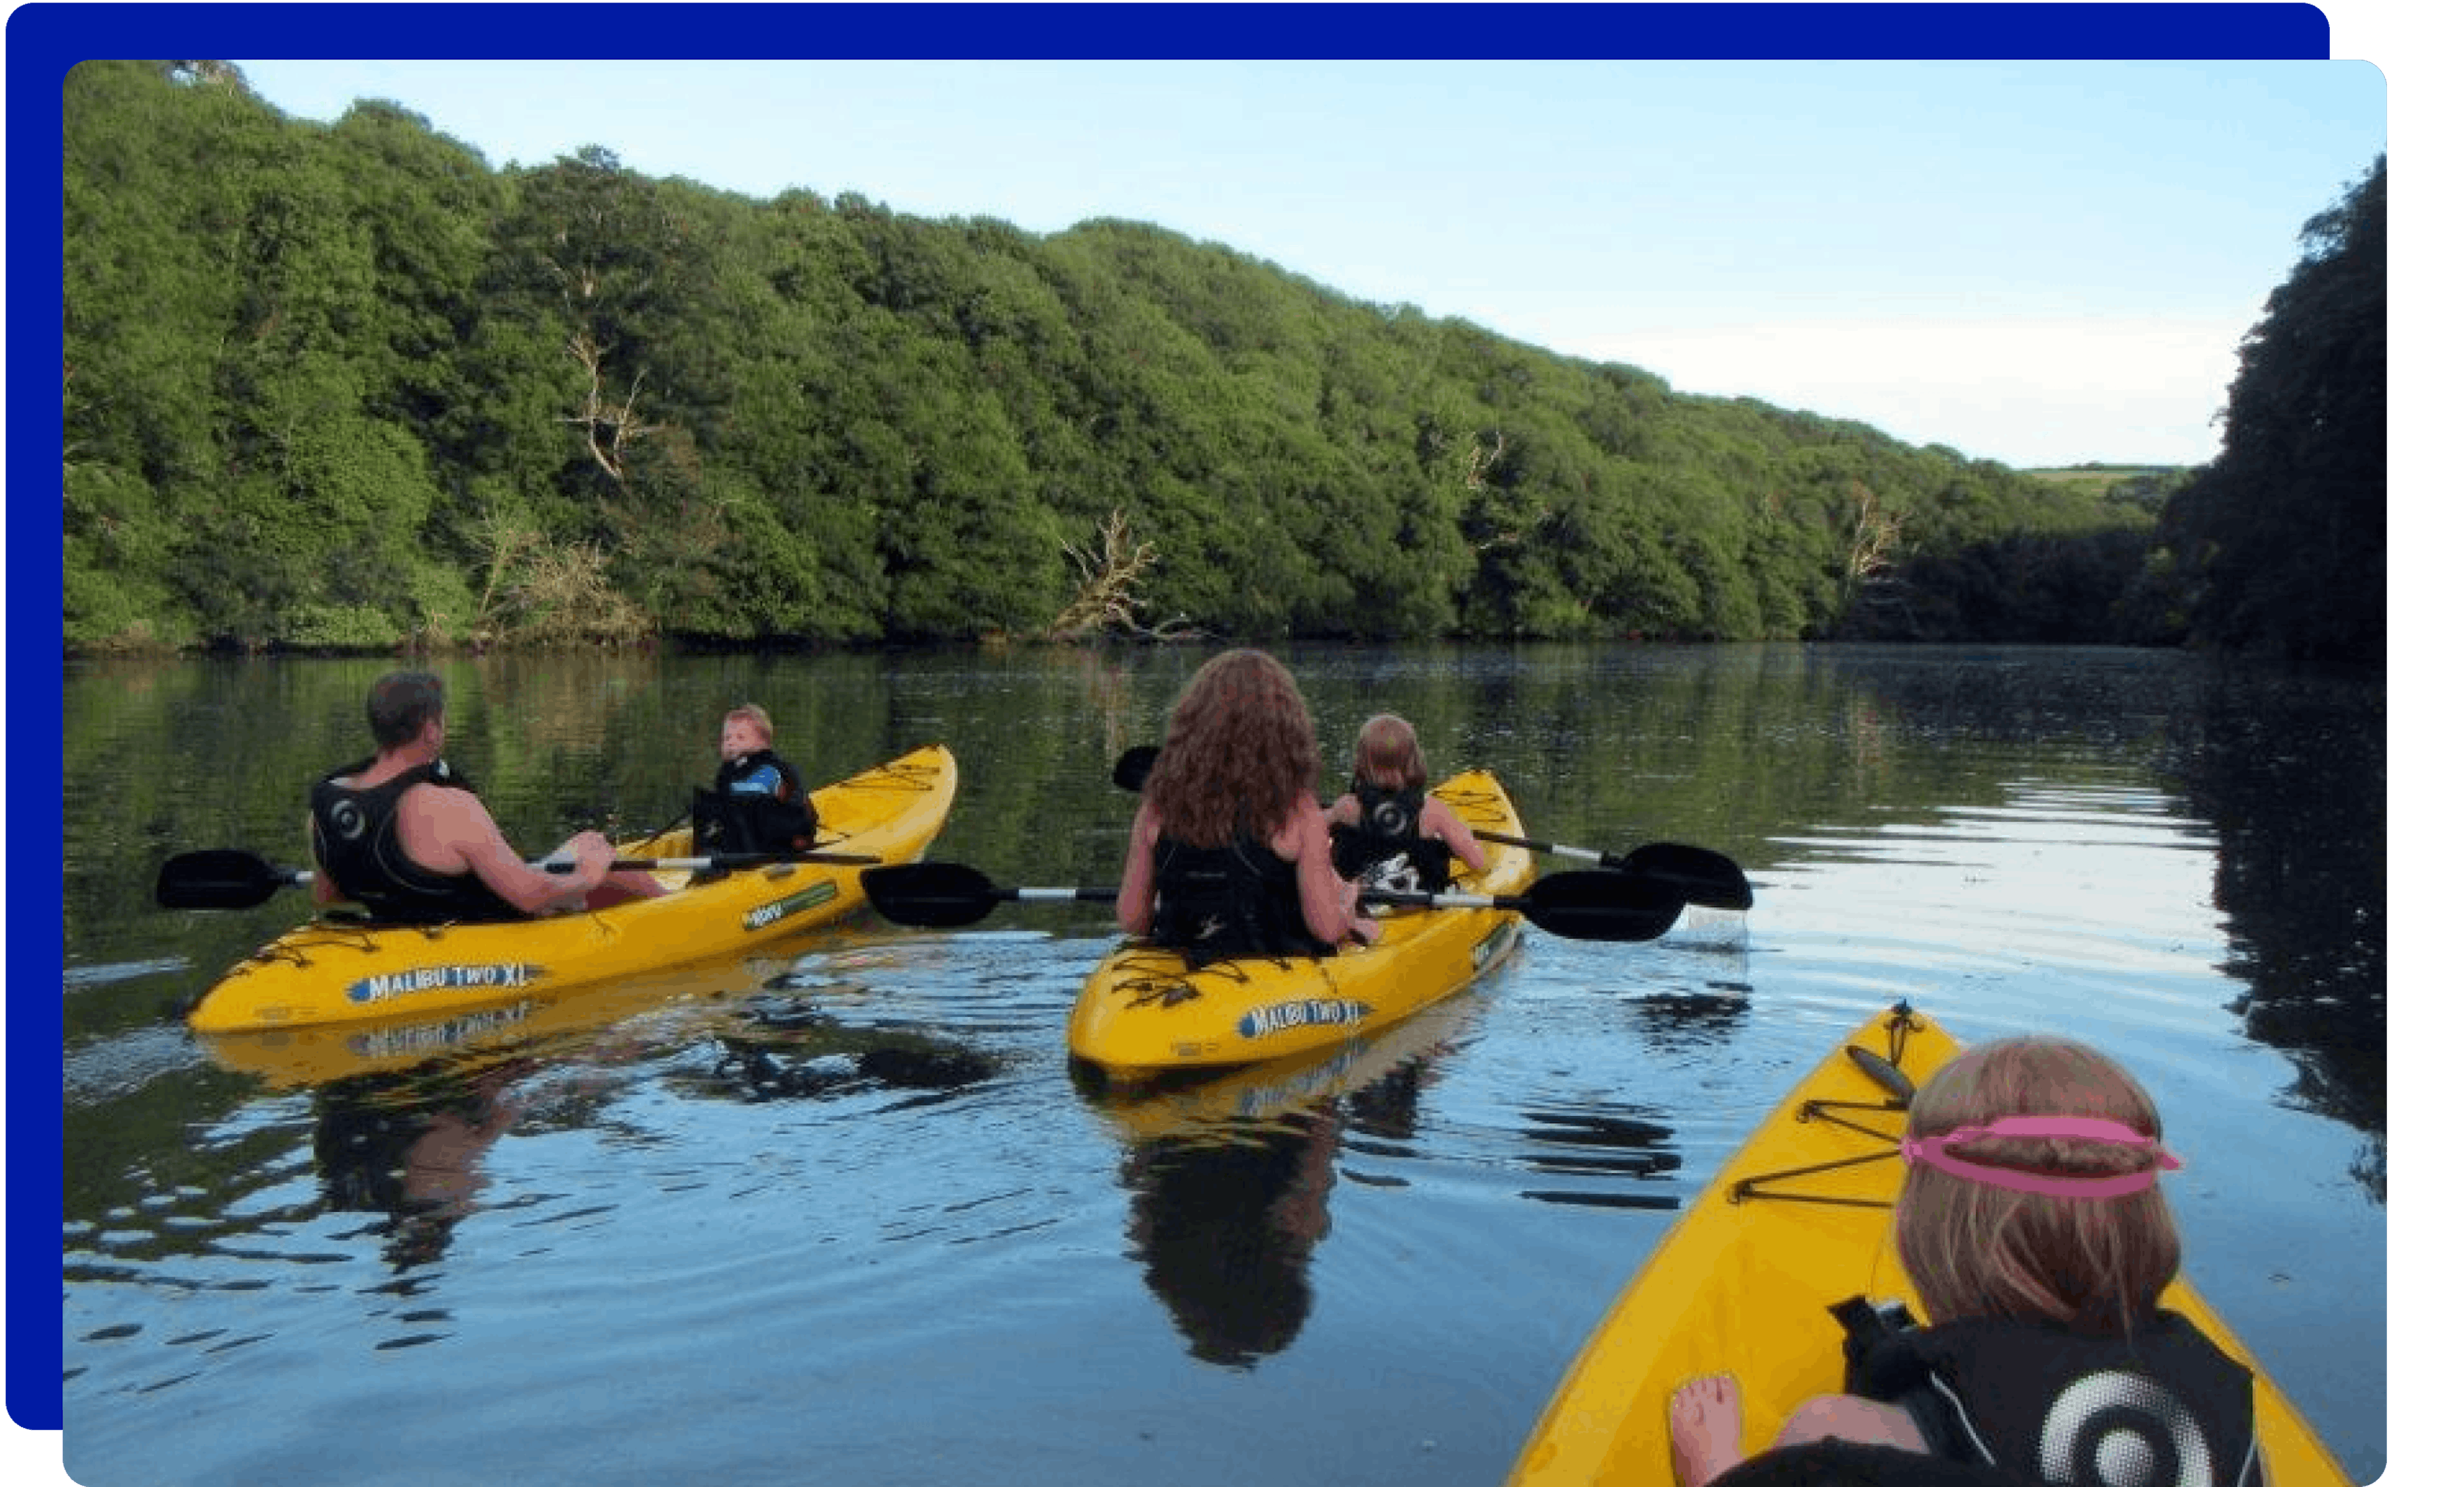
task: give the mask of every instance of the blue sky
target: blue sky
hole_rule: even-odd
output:
[[[392,99],[499,164],[538,164],[598,143],[636,169],[766,198],[790,188],[851,192],[922,217],[987,215],[1043,233],[1100,215],[1149,221],[1265,259],[1355,299],[1409,303],[1576,357],[1641,365],[1691,393],[1755,396],[2018,466],[2094,461],[2195,463],[2212,456],[2238,342],[2299,256],[2299,229],[2364,173],[2388,141],[2386,77],[2368,61],[2128,62],[319,61],[237,58],[256,92],[292,117],[330,121],[359,98]]]

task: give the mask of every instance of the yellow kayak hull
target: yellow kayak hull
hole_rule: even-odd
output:
[[[1812,1072],[1735,1153],[1641,1266],[1573,1363],[1527,1442],[1509,1479],[1510,1487],[1558,1487],[1600,1483],[1674,1487],[1666,1417],[1670,1394],[1685,1378],[1727,1371],[1742,1386],[1747,1450],[1763,1450],[1798,1403],[1842,1388],[1842,1332],[1826,1308],[1853,1295],[1917,1302],[1891,1241],[1890,1212],[1903,1174],[1896,1146],[1905,1124],[1876,1080],[1858,1065],[1850,1048],[1890,1059],[1919,1086],[1958,1046],[1930,1017],[1893,1009],[1875,1017]],[[2270,1487],[2350,1487],[2348,1476],[2250,1352],[2186,1282],[2177,1281],[2163,1299],[2255,1373],[2256,1418]],[[1851,1160],[1856,1164],[1774,1181],[1771,1175]]]
[[[546,999],[697,960],[732,954],[846,916],[864,903],[858,864],[798,864],[735,871],[708,884],[693,885],[682,870],[662,873],[671,893],[610,908],[513,923],[372,929],[342,916],[325,916],[294,929],[253,953],[208,991],[188,1016],[191,1028],[206,1034],[445,1016]],[[946,747],[927,746],[812,793],[824,823],[824,850],[899,864],[918,857],[937,835],[954,802],[957,780],[956,760]],[[693,854],[689,830],[620,845],[624,857],[681,857]]]
[[[1069,1019],[1070,1055],[1116,1081],[1136,1082],[1197,1071],[1212,1071],[1319,1054],[1378,1032],[1469,985],[1507,952],[1520,932],[1520,917],[1508,909],[1484,908],[1400,909],[1383,917],[1380,940],[1372,946],[1350,945],[1332,956],[1222,961],[1192,971],[1180,953],[1132,941],[1112,952],[1086,979]],[[1432,790],[1476,830],[1520,837],[1521,823],[1501,784],[1485,771],[1459,775]],[[1511,894],[1527,886],[1536,874],[1527,848],[1488,845],[1485,872],[1454,881],[1453,890],[1483,895]]]

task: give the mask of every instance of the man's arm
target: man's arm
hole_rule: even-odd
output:
[[[470,871],[514,908],[535,915],[579,900],[604,881],[614,856],[612,845],[597,831],[580,833],[564,844],[575,864],[572,872],[552,874],[530,865],[511,847],[482,802],[471,792],[424,785],[407,792],[402,802],[400,819],[405,848],[416,860],[439,872]]]

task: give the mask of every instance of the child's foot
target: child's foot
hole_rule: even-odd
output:
[[[1670,1405],[1670,1433],[1674,1467],[1680,1487],[1703,1487],[1743,1460],[1741,1389],[1730,1375],[1718,1374],[1687,1380],[1673,1392]]]

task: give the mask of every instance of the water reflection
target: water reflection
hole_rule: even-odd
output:
[[[2251,1037],[2290,1052],[2299,1071],[2293,1103],[2355,1126],[2371,1139],[2355,1173],[2382,1200],[2386,1182],[2387,896],[2385,696],[2383,685],[2330,677],[2236,676],[2219,670],[2175,722],[2167,741],[2166,772],[2218,836],[2214,899],[2233,934],[2224,970],[2249,987],[2233,1006]]]
[[[456,1225],[476,1210],[486,1183],[483,1156],[522,1113],[517,1083],[536,1065],[525,1060],[512,1060],[459,1076],[427,1079],[385,1075],[354,1076],[320,1086],[314,1096],[313,1153],[324,1200],[333,1210],[384,1214],[375,1231],[383,1236],[383,1258],[397,1275],[441,1261]]]
[[[720,1053],[708,1078],[696,1085],[701,1093],[721,1091],[756,1103],[781,1099],[817,1099],[883,1088],[917,1092],[906,1104],[921,1104],[990,1080],[1000,1069],[995,1060],[963,1044],[931,1035],[890,1029],[849,1027],[801,1003],[773,1001],[747,1008],[741,1033],[717,1035]]]
[[[1332,1102],[1244,1131],[1161,1138],[1133,1145],[1122,1165],[1122,1181],[1130,1192],[1129,1250],[1196,1357],[1209,1363],[1244,1367],[1296,1341],[1310,1306],[1309,1254],[1332,1228],[1327,1201],[1333,1187],[1342,1119]]]
[[[1197,1359],[1245,1368],[1294,1343],[1309,1311],[1309,1255],[1333,1228],[1330,1204],[1346,1148],[1408,1157],[1419,1130],[1422,1094],[1483,1004],[1476,994],[1458,995],[1394,1028],[1329,1054],[1278,1061],[1201,1081],[1123,1093],[1083,1077],[1080,1092],[1126,1138],[1120,1178],[1129,1194],[1128,1249]]]

